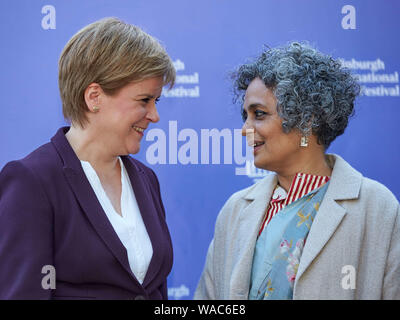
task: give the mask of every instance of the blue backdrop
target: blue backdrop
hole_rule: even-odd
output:
[[[176,0],[165,1],[129,0],[2,0],[0,4],[2,46],[0,52],[1,75],[0,140],[0,169],[8,161],[22,157],[48,140],[64,122],[58,90],[58,77],[57,62],[62,49],[71,36],[85,25],[107,16],[115,16],[139,26],[162,42],[175,63],[178,77],[175,90],[164,93],[159,105],[161,121],[148,130],[139,153],[135,157],[152,167],[159,177],[163,199],[174,246],[174,266],[169,278],[169,295],[171,299],[191,299],[204,264],[207,248],[212,237],[215,220],[220,209],[232,193],[248,186],[265,173],[243,162],[245,142],[238,134],[242,124],[238,106],[233,105],[229,72],[248,58],[256,56],[265,44],[272,47],[293,40],[307,40],[322,51],[339,58],[360,77],[363,95],[357,100],[356,113],[345,133],[334,142],[328,151],[339,154],[364,175],[382,182],[400,199],[399,165],[400,161],[400,141],[398,125],[400,116],[399,72],[400,68],[398,35],[400,10],[400,1],[356,0],[341,1],[297,0],[276,1],[272,0],[210,0],[198,1]]]

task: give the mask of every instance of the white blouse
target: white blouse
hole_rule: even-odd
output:
[[[122,217],[116,212],[100,182],[98,175],[89,162],[81,160],[81,165],[102,207],[114,229],[127,251],[128,259],[131,270],[141,284],[142,284],[148,269],[153,253],[152,245],[142,218],[134,192],[128,175],[121,159],[119,158],[121,170],[121,182],[122,186],[121,199],[121,209]]]

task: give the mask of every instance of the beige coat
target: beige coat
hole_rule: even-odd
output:
[[[302,254],[294,287],[294,299],[400,299],[400,214],[399,203],[393,194],[382,184],[364,177],[338,155],[327,155],[328,160],[333,168],[330,184],[313,223]],[[252,262],[258,231],[266,209],[277,181],[276,174],[271,174],[252,186],[233,194],[221,210],[216,221],[214,238],[210,244],[204,269],[193,299],[248,299]]]

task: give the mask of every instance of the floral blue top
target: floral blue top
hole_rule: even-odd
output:
[[[328,182],[319,188],[314,190],[293,202],[280,211],[275,215],[264,229],[257,241],[253,261],[249,298],[250,300],[275,299],[292,299],[293,295],[293,289],[296,275],[307,236],[329,184]]]

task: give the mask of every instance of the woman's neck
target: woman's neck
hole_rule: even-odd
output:
[[[118,156],[112,155],[109,150],[109,146],[105,145],[96,133],[92,130],[88,128],[83,129],[72,125],[66,135],[65,135],[75,153],[80,160],[89,162],[97,172],[113,172],[119,165],[118,160]]]
[[[288,192],[290,188],[292,182],[295,177],[296,173],[302,173],[320,176],[330,176],[332,172],[332,168],[328,164],[323,153],[319,154],[314,154],[299,160],[291,166],[286,167],[278,172],[276,172],[278,177],[278,184]]]

